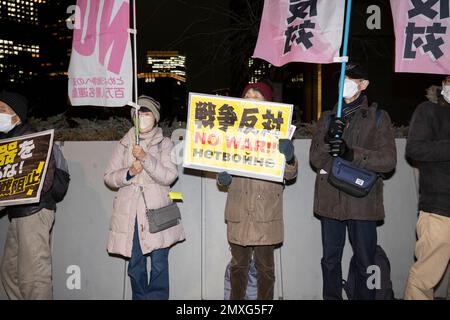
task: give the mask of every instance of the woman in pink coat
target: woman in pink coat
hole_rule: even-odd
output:
[[[142,96],[138,98],[140,121],[140,145],[135,145],[135,128],[133,127],[119,142],[106,169],[104,177],[105,182],[110,188],[119,189],[113,203],[113,212],[110,223],[108,245],[108,252],[112,254],[119,254],[129,259],[128,273],[131,283],[133,299],[169,299],[169,273],[168,258],[169,248],[176,243],[185,239],[184,233],[181,223],[175,226],[157,233],[150,233],[145,209],[157,209],[169,205],[171,201],[168,196],[171,184],[176,180],[178,173],[176,165],[171,161],[171,151],[174,145],[169,138],[163,137],[162,129],[158,127],[160,104],[150,97]],[[147,257],[151,258],[151,265],[150,282],[147,275]],[[131,116],[134,120],[134,108]]]

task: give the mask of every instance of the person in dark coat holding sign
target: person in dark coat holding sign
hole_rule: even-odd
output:
[[[450,75],[444,79],[441,94],[438,99],[437,103],[425,102],[419,105],[413,114],[409,131],[406,148],[406,156],[417,163],[420,175],[419,216],[416,229],[418,238],[415,249],[416,261],[411,268],[405,291],[405,300],[434,300],[434,289],[445,274],[450,258],[450,116]],[[450,289],[448,295],[450,299]]]
[[[228,187],[228,194],[225,211],[225,219],[227,226],[227,235],[231,250],[232,258],[230,270],[231,300],[244,300],[248,279],[248,273],[252,257],[254,255],[257,272],[257,300],[273,300],[275,278],[274,269],[274,250],[276,246],[282,243],[284,238],[282,206],[284,185],[280,183],[237,176],[233,177],[226,172],[218,173],[217,184]],[[297,174],[298,163],[294,153],[294,147],[291,141],[287,139],[280,139],[279,150],[286,157],[286,164],[284,176],[286,180],[294,179]],[[268,85],[264,83],[248,84],[242,93],[242,98],[263,101],[272,101],[272,91]]]
[[[3,209],[7,213],[10,220],[1,267],[1,279],[7,295],[11,300],[26,299],[52,299],[52,271],[50,237],[55,215],[56,203],[53,199],[50,191],[52,186],[55,166],[52,158],[50,158],[39,203],[9,206]],[[16,93],[8,92],[0,92],[0,139],[5,139],[17,137],[36,132],[27,122],[28,103],[25,97]]]
[[[372,300],[375,296],[375,290],[369,289],[367,285],[367,280],[370,275],[366,272],[368,267],[375,264],[375,255],[377,243],[377,221],[384,220],[383,193],[383,182],[380,177],[367,196],[360,198],[352,196],[331,185],[328,181],[334,154],[336,154],[358,167],[379,173],[389,173],[396,167],[396,149],[393,126],[388,113],[378,108],[376,104],[369,105],[367,97],[364,92],[370,83],[367,71],[361,66],[357,64],[348,64],[345,72],[344,101],[342,112],[342,118],[335,118],[336,110],[324,112],[317,125],[317,129],[312,140],[310,150],[310,161],[317,173],[315,186],[314,207],[314,213],[319,217],[321,222],[323,255],[321,263],[323,278],[323,299],[342,299],[342,276],[341,261],[345,244],[346,230],[348,231],[356,263],[356,280],[355,299]]]

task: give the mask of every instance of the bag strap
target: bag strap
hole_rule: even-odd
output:
[[[146,211],[148,211],[148,207],[146,202],[145,195],[143,191],[143,187],[141,186],[139,186],[144,202],[145,207]]]
[[[376,116],[376,125],[377,129],[380,127],[381,119],[382,112],[380,111],[382,111],[377,105]]]

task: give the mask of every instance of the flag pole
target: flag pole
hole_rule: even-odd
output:
[[[341,119],[342,114],[343,98],[343,94],[345,79],[345,71],[348,58],[348,45],[350,29],[351,12],[352,4],[352,0],[347,0],[346,16],[344,34],[344,38],[342,58],[343,58],[341,66],[341,71],[339,85],[339,95],[337,112],[336,117]]]
[[[134,68],[134,102],[137,106],[138,98],[138,87],[137,64],[137,35],[136,12],[136,1],[138,0],[133,0],[133,30],[134,30],[133,34]],[[140,134],[139,125],[139,108],[136,108],[135,117],[135,133],[136,145],[139,145],[139,132]]]

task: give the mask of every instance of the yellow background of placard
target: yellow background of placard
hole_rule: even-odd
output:
[[[231,98],[217,96],[199,95],[191,94],[190,99],[186,141],[186,155],[185,160],[189,164],[211,168],[240,171],[255,174],[262,174],[268,176],[279,177],[283,174],[284,156],[278,152],[278,138],[272,134],[264,135],[251,132],[246,133],[238,132],[239,126],[244,109],[249,108],[258,108],[259,114],[254,114],[258,119],[254,129],[263,130],[262,122],[268,120],[261,118],[269,108],[276,117],[281,110],[283,117],[283,121],[279,135],[280,138],[286,138],[290,123],[292,108],[290,105],[262,103],[258,101]],[[230,161],[226,162],[220,160],[195,157],[193,155],[194,148],[228,153],[267,159],[270,158],[274,160],[275,164],[273,168],[269,168]],[[257,140],[261,140],[273,143],[277,143],[277,147],[274,153],[269,153],[258,151],[247,152],[244,150],[231,148],[227,150],[226,139],[227,136],[241,138],[243,142],[245,138],[249,138],[253,147]],[[198,129],[195,122],[195,107],[198,102],[210,102],[216,106],[214,126],[211,130],[210,126]],[[219,108],[225,104],[233,107],[238,120],[235,123],[233,127],[228,127],[226,132],[219,129]],[[202,145],[202,142],[195,143],[195,139],[196,133],[205,134],[207,138],[211,134],[215,134],[219,137],[221,142],[216,146],[212,146],[208,144]]]

